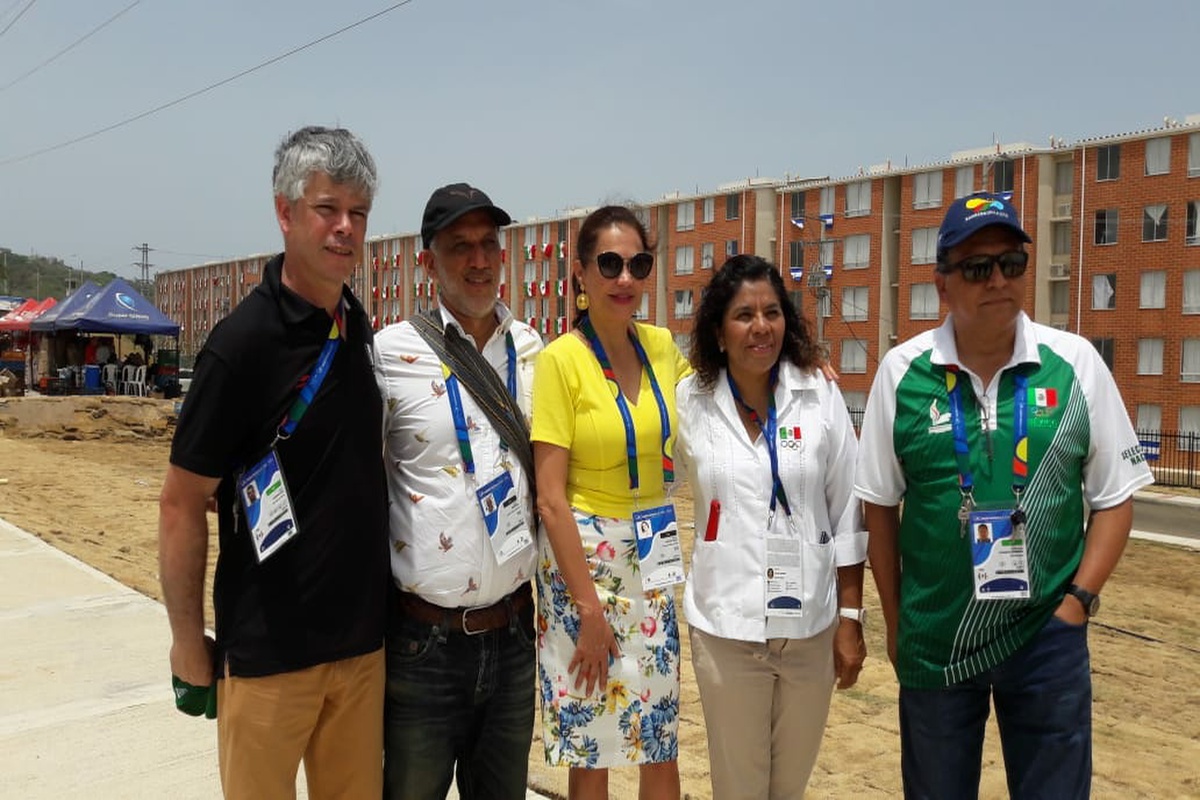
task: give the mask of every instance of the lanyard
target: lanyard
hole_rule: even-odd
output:
[[[770,515],[774,515],[777,503],[781,504],[786,514],[791,517],[790,505],[780,477],[778,461],[778,443],[776,439],[777,410],[774,397],[774,392],[778,377],[778,365],[774,365],[771,371],[769,381],[770,388],[768,410],[768,417],[765,427],[756,410],[744,401],[737,386],[730,373],[726,371],[728,384],[734,399],[749,415],[753,423],[758,427],[766,442],[769,454],[773,489],[770,501]]]
[[[636,436],[632,418],[626,401],[616,380],[615,373],[589,318],[585,315],[580,323],[580,329],[585,336],[600,366],[605,379],[615,387],[615,400],[624,425],[630,488],[636,493],[640,485],[638,469]],[[646,353],[636,336],[630,331],[628,335],[641,364],[645,369],[659,410],[662,435],[662,459],[663,481],[668,484],[674,482],[674,462],[667,450],[667,443],[671,435],[671,430],[668,410],[654,372]]]
[[[474,476],[475,466],[469,435],[469,429],[464,412],[458,379],[447,365],[443,363],[442,368],[447,394],[450,404],[457,442],[466,473]],[[514,341],[511,332],[505,334],[507,365],[507,388],[513,399],[517,400],[516,381],[516,354]],[[502,440],[501,449],[507,449]]]
[[[277,429],[276,441],[289,438],[308,409],[326,377],[345,331],[344,317],[345,313],[345,302],[344,297],[336,306],[330,331],[314,366],[304,385]]]
[[[970,467],[969,449],[961,387],[964,377],[955,365],[947,365],[945,372],[945,378],[948,395],[956,461],[958,465],[960,490],[965,498],[971,497],[973,492],[973,474]],[[1027,411],[1028,405],[1027,376],[1017,373],[1014,377],[1013,427],[1014,444],[1012,489],[1019,502],[1028,478],[1028,426]]]

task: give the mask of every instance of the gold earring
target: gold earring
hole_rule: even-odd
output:
[[[590,306],[590,300],[586,292],[581,291],[576,295],[575,302],[576,309],[582,312],[583,311],[587,311]]]

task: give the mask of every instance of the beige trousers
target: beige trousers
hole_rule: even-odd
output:
[[[384,652],[382,648],[374,653],[262,678],[225,677],[218,681],[218,746],[222,789],[227,800],[294,800],[296,779],[300,761],[304,761],[310,800],[333,798],[380,798],[382,794],[383,708],[385,680]]]
[[[795,800],[802,797],[817,757],[834,688],[833,643],[837,623],[810,639],[772,639],[764,643],[725,639],[690,628],[692,662],[702,702],[709,748],[713,800]]]

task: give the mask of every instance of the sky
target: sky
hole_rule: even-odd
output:
[[[1195,0],[1045,2],[730,0],[416,0],[235,80],[105,133],[40,155],[30,155],[116,124],[211,86],[395,5],[397,0],[0,0],[0,67],[0,247],[63,258],[70,265],[137,278],[135,245],[150,244],[151,273],[281,248],[269,187],[274,148],[286,133],[308,124],[343,125],[362,137],[378,163],[380,181],[367,236],[414,232],[432,189],[462,179],[482,188],[518,221],[609,201],[652,201],[670,192],[697,193],[742,179],[849,175],[876,163],[922,165],[995,142],[1044,144],[1160,127],[1164,118],[1200,113],[1194,61],[1200,6]],[[115,20],[48,65],[27,73],[119,13]]]

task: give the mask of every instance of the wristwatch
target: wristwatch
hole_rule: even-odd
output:
[[[865,625],[867,613],[865,608],[850,608],[840,607],[838,613],[840,617],[852,620]]]
[[[1098,612],[1100,608],[1100,596],[1090,592],[1075,584],[1070,584],[1066,593],[1075,597],[1082,605],[1088,617],[1094,617]]]

